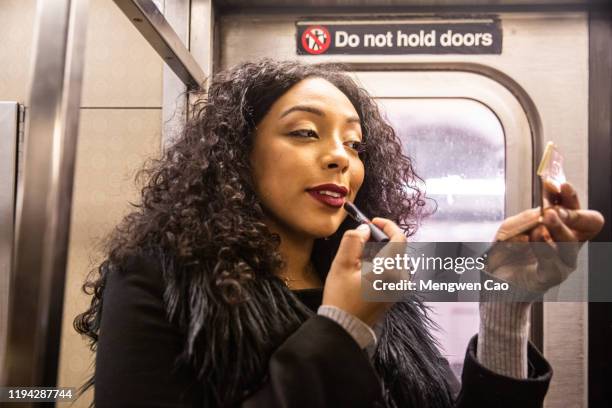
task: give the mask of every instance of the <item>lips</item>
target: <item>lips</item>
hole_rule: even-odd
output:
[[[348,188],[334,184],[323,184],[306,190],[312,197],[321,202],[332,207],[339,208],[343,206],[345,201],[345,198],[348,193]]]

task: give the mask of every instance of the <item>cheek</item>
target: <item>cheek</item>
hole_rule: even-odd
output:
[[[257,150],[251,157],[253,172],[254,182],[258,193],[265,202],[267,199],[274,198],[280,194],[282,194],[286,187],[285,185],[289,180],[286,174],[291,174],[292,167],[291,160],[288,160],[287,156],[284,152],[276,150],[271,147]]]

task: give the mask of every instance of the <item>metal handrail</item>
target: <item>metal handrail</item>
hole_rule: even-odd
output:
[[[197,89],[201,87],[206,78],[204,71],[194,58],[152,0],[113,0],[153,48],[188,88]]]

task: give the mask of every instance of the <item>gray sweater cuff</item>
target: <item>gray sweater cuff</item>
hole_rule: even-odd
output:
[[[480,303],[480,323],[477,350],[477,358],[481,364],[493,371],[506,376],[522,379],[528,378],[528,365],[527,352],[530,322],[530,309],[531,303],[523,302],[500,302],[493,301]]]
[[[349,313],[337,307],[329,305],[321,305],[318,309],[317,314],[328,318],[334,321],[344,328],[353,338],[362,349],[363,349],[372,343],[376,344],[376,336],[374,331],[368,325]]]

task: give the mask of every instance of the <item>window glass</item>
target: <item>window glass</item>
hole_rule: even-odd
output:
[[[427,196],[434,199],[437,204],[437,212],[425,219],[412,240],[423,242],[483,242],[490,241],[504,217],[505,189],[505,140],[502,125],[494,113],[485,105],[472,99],[458,98],[379,98],[379,104],[401,139],[405,153],[412,158],[416,172],[424,181]],[[478,331],[479,318],[477,302],[442,303],[429,303],[432,308],[432,317],[441,327],[441,331],[435,333],[449,362],[458,376],[461,372],[468,340]]]

